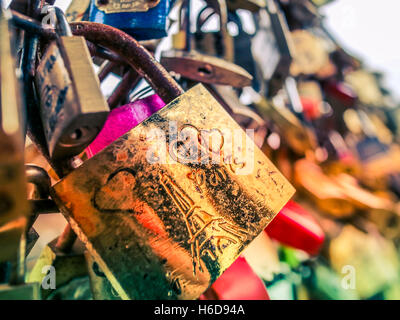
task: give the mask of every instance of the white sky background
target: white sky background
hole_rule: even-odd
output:
[[[374,70],[381,71],[385,74],[386,85],[399,100],[400,96],[400,41],[399,37],[400,27],[400,0],[337,0],[322,8],[321,13],[326,16],[325,24],[332,34],[339,42],[343,47],[363,60],[368,66]]]
[[[330,31],[343,47],[360,58],[373,70],[380,71],[385,74],[386,81],[386,85],[399,100],[400,96],[400,38],[398,34],[400,31],[400,0],[337,0],[321,8],[321,13],[326,17],[325,24]],[[65,10],[68,6],[71,0],[57,0],[56,5]],[[199,7],[200,1],[196,0],[192,0],[194,11]],[[10,0],[4,2],[8,4]]]

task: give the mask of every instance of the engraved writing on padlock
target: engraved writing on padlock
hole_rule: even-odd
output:
[[[170,0],[142,0],[138,1],[128,0],[111,0],[107,1],[91,0],[90,11],[90,21],[101,23],[120,29],[139,40],[145,40],[161,38],[167,36],[166,24],[171,2]]]
[[[80,153],[95,137],[100,130],[106,119],[109,109],[104,97],[100,90],[99,82],[92,66],[89,50],[83,37],[73,36],[60,36],[56,42],[51,43],[40,63],[36,75],[36,84],[40,98],[41,115],[50,155],[53,159],[73,156]]]
[[[115,0],[103,1],[95,0],[96,6],[101,10],[107,13],[130,12],[141,12],[147,11],[152,8],[153,8],[159,4],[160,0]]]
[[[294,190],[266,157],[249,141],[254,150],[254,158],[248,160],[253,170],[243,175],[235,174],[237,170],[246,165],[235,160],[239,154],[230,154],[231,163],[179,163],[180,155],[173,152],[184,142],[175,140],[177,135],[168,135],[170,121],[177,122],[177,128],[191,127],[194,131],[217,132],[227,128],[233,130],[240,129],[202,85],[197,85],[120,138],[55,185],[52,191],[54,197],[79,237],[86,243],[88,249],[121,298],[156,299],[195,299],[209,287],[238,256],[248,243],[260,233],[293,194]],[[169,150],[168,164],[154,162],[149,164],[146,153],[164,149]],[[151,131],[164,132],[167,138],[166,144],[162,149],[158,139],[152,140]],[[229,147],[229,140],[220,140],[218,153]],[[246,140],[244,131],[240,131],[240,138]]]

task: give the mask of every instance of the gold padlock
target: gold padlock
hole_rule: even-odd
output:
[[[57,18],[57,25],[62,35],[56,41],[50,44],[41,60],[37,70],[35,82],[40,100],[40,112],[50,155],[52,159],[68,158],[79,154],[96,136],[101,129],[108,114],[109,108],[100,89],[99,82],[93,68],[89,51],[83,37],[73,36],[65,17],[59,8],[53,7]]]
[[[86,22],[75,23],[80,34],[85,34],[85,38],[107,48],[113,48],[113,40],[117,35],[124,43],[114,49],[116,53],[128,57],[129,64],[149,82],[168,104],[162,109],[91,158],[52,187],[51,194],[76,233],[122,299],[197,299],[239,255],[244,248],[262,231],[294,193],[294,189],[250,139],[202,85],[197,85],[185,93],[153,57],[133,39],[116,29],[107,26]]]
[[[14,55],[11,44],[12,38],[9,28],[9,12],[0,8],[0,31],[1,35],[0,44],[0,71],[1,75],[0,84],[0,95],[1,99],[0,110],[0,248],[0,263],[6,262],[11,264],[12,271],[19,280],[23,279],[25,248],[25,239],[24,235],[27,221],[30,211],[27,199],[24,163],[22,112],[21,88],[19,86],[19,80],[16,76],[16,70],[15,66]]]
[[[251,141],[246,141],[246,149],[254,147],[254,158],[247,163],[240,162],[236,148],[233,155],[228,150],[233,140],[220,133],[228,128],[239,133],[239,139],[245,139],[245,134],[203,87],[199,84],[181,96],[80,167],[54,186],[53,196],[76,232],[81,238],[118,293],[123,298],[177,298],[184,299],[197,298],[236,258],[248,243],[260,233],[293,194],[294,190],[272,164]],[[219,135],[220,142],[218,153],[224,153],[224,159],[236,159],[229,163],[199,164],[184,163],[183,155],[179,147],[182,143],[168,126],[171,121],[176,122],[178,131],[190,131],[200,138],[212,133]],[[164,147],[157,138],[147,139],[155,129],[169,134]],[[153,158],[166,159],[165,163],[149,163],[146,153]],[[134,153],[133,146],[141,146]],[[161,150],[170,150],[164,156]]]

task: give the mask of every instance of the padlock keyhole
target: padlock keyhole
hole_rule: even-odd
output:
[[[73,140],[80,140],[82,138],[83,134],[81,129],[79,128],[80,129],[76,129],[72,134],[71,132],[70,138]]]
[[[202,66],[198,68],[198,72],[201,76],[205,76],[208,77],[212,76],[213,73],[212,66],[208,65],[204,65],[206,66]]]

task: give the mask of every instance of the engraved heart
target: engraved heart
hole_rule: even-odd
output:
[[[177,136],[177,139],[171,142],[171,148],[173,159],[181,163],[189,163],[208,162],[210,158],[214,154],[220,154],[224,144],[224,137],[221,131],[217,129],[205,130],[200,130],[192,125],[186,124],[180,130]]]
[[[105,213],[125,212],[130,213],[134,213],[134,209],[135,198],[132,191],[136,184],[135,171],[128,168],[123,168],[115,171],[107,177],[107,182],[101,187],[95,191],[93,199],[93,206],[99,211]]]

